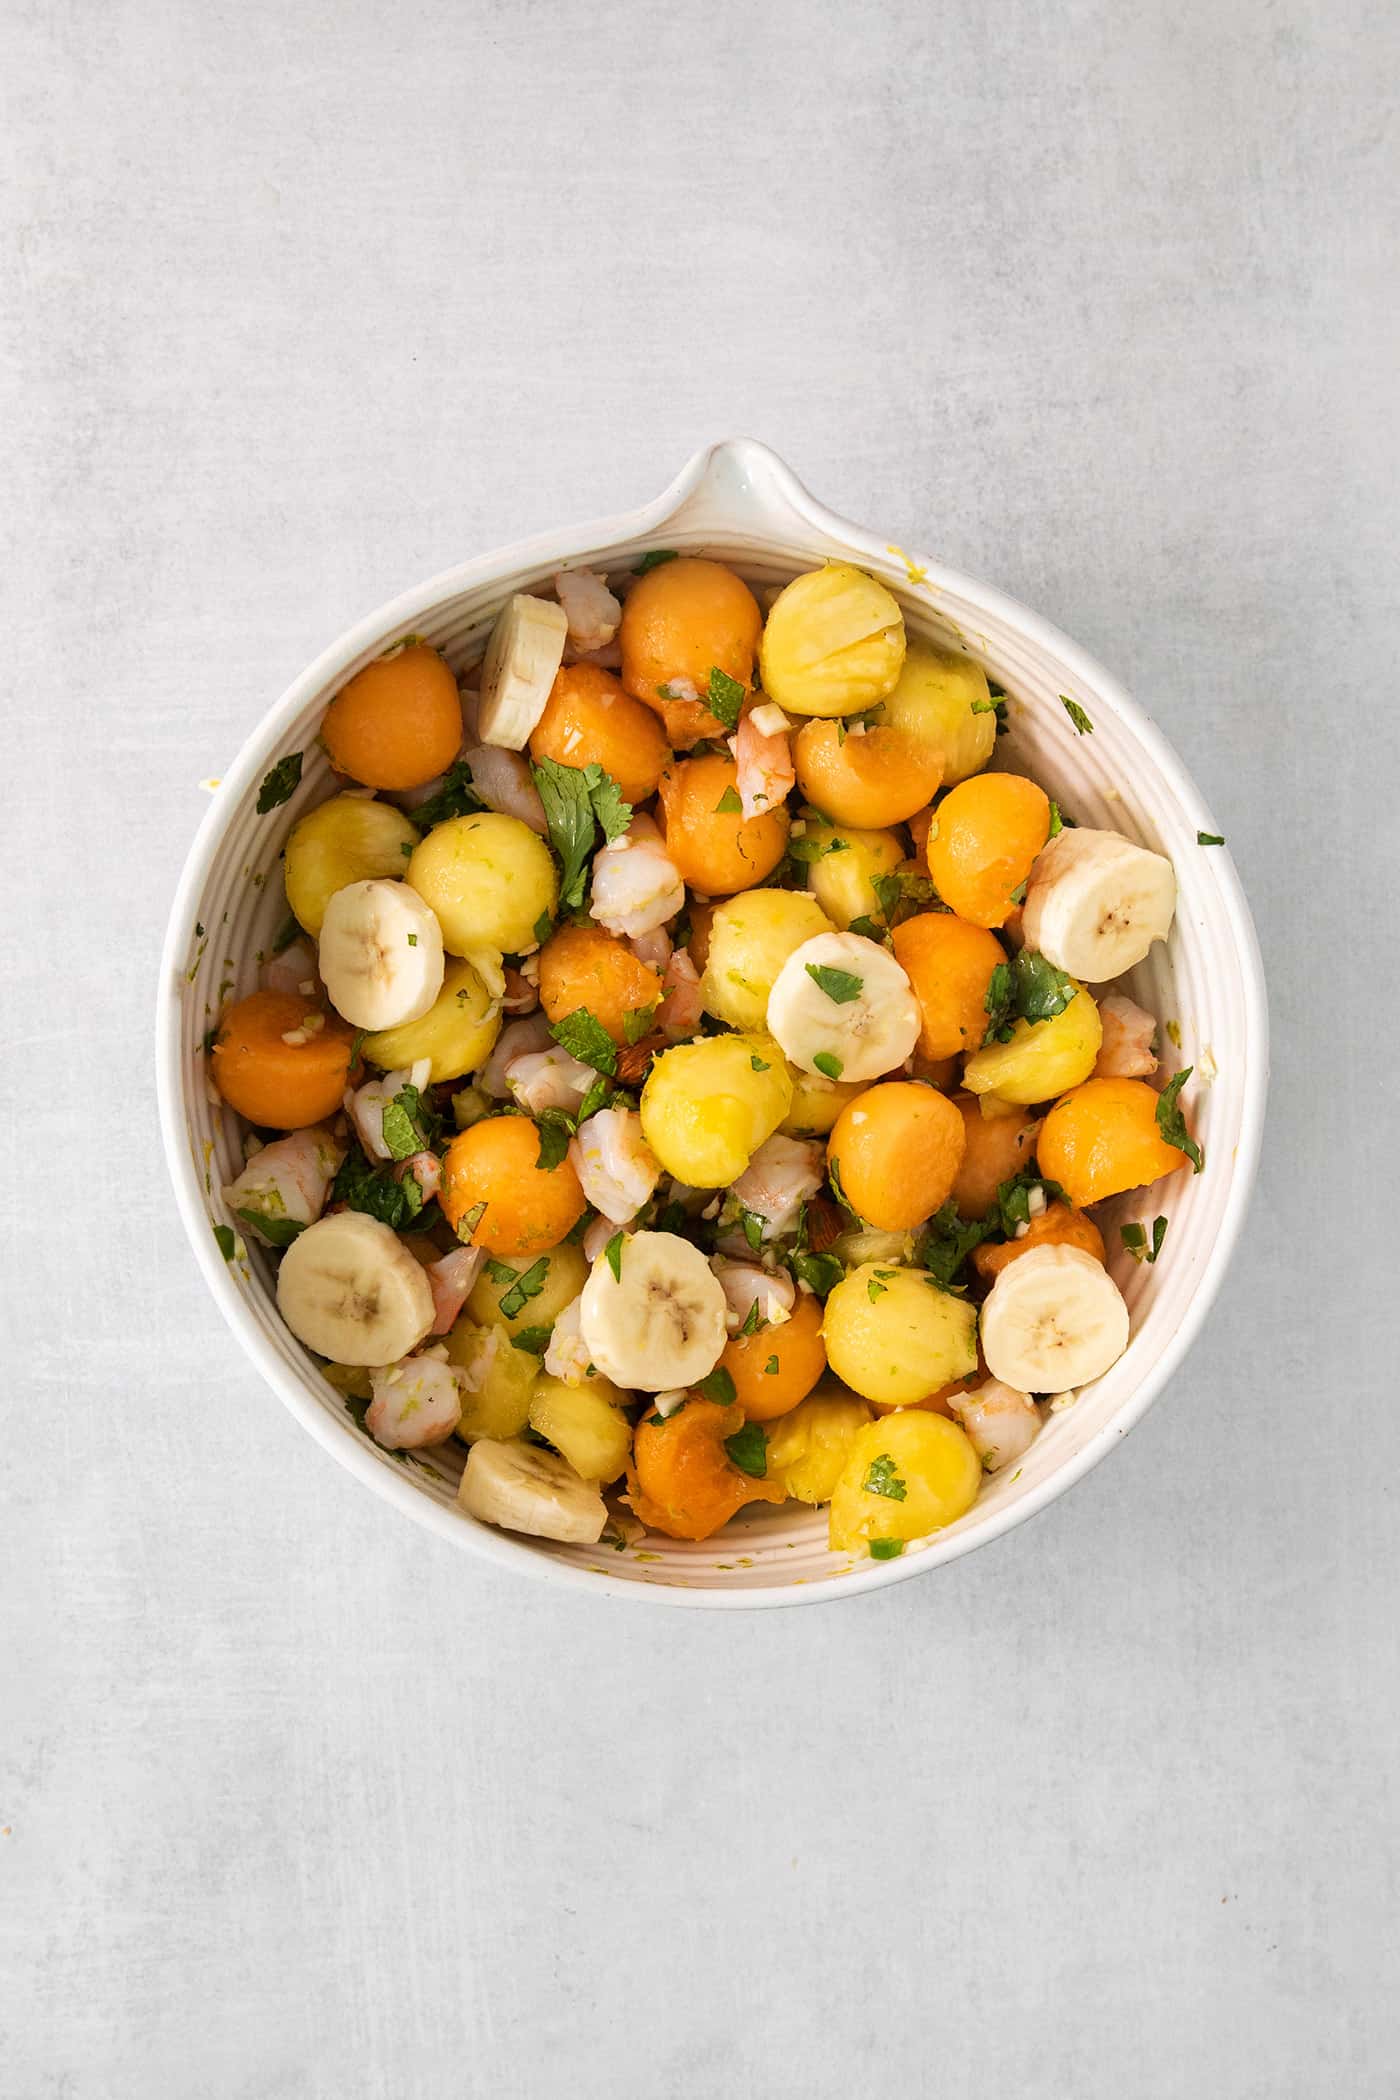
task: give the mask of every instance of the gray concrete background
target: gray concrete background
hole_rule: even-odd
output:
[[[1396,2092],[1396,1061],[1397,15],[1383,0],[1145,0],[1138,5],[629,6],[14,0],[1,15],[0,705],[6,814],[3,1583],[0,1587],[0,2089],[8,2096],[486,2096],[757,2100],[893,2093],[1059,2100]],[[1152,709],[1227,822],[1269,963],[1277,1057],[1263,1181],[1227,1292],[1176,1385],[1112,1462],[1001,1546],[875,1600],[752,1618],[659,1615],[513,1586],[430,1541],[338,1471],[258,1384],[208,1302],[173,1214],[154,1126],[148,1038],[159,933],[202,795],[270,699],[331,636],[398,587],[505,538],[649,497],[706,438],[762,435],[832,504],[1021,594],[1105,659]]]

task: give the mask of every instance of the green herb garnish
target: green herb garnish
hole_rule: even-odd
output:
[[[552,1325],[531,1325],[518,1330],[511,1338],[511,1346],[519,1351],[542,1357],[547,1350],[553,1330]]]
[[[307,1228],[304,1223],[287,1217],[272,1218],[250,1209],[239,1208],[235,1213],[244,1223],[256,1229],[271,1246],[277,1249],[284,1249]]]
[[[707,692],[709,711],[730,731],[734,731],[737,727],[746,689],[741,683],[717,667],[712,667],[709,676]]]
[[[764,1366],[764,1375],[777,1375],[780,1368],[778,1355],[774,1354],[768,1360]]]
[[[1010,1019],[1014,1002],[1014,986],[1011,967],[1007,961],[993,967],[984,1001],[984,1008],[989,1017],[987,1028],[982,1041],[984,1047],[995,1040],[1009,1041],[1012,1033]]]
[[[742,802],[734,787],[727,786],[715,808],[715,813],[734,814],[742,814]]]
[[[1067,1008],[1077,994],[1078,988],[1070,977],[1037,952],[1023,949],[1016,957],[1013,965],[1014,979],[1014,1003],[1017,1014],[1028,1021],[1037,1022],[1053,1019]]]
[[[461,816],[479,813],[484,806],[475,792],[469,768],[465,760],[457,759],[450,765],[437,792],[411,812],[411,820],[421,831],[427,831],[442,823]]]
[[[303,752],[297,751],[282,758],[265,775],[260,786],[256,804],[256,813],[261,815],[288,801],[297,788],[302,776]]]
[[[694,1390],[702,1397],[722,1406],[734,1404],[736,1397],[736,1389],[731,1374],[721,1365],[716,1367],[703,1378],[695,1382]]]
[[[405,1229],[424,1207],[422,1191],[415,1177],[408,1175],[398,1182],[386,1168],[371,1165],[361,1147],[352,1146],[332,1183],[331,1200],[377,1219],[397,1231]]]
[[[839,1258],[829,1252],[815,1253],[805,1250],[794,1253],[791,1263],[792,1270],[796,1278],[807,1285],[814,1295],[824,1300],[832,1289],[843,1279],[844,1271]]]
[[[869,1556],[874,1560],[883,1561],[901,1557],[905,1549],[905,1540],[891,1538],[889,1539],[877,1539],[869,1541]]]
[[[634,1045],[649,1033],[657,1010],[656,1005],[652,1004],[644,1008],[629,1010],[624,1016],[624,1034],[628,1045]]]
[[[865,980],[853,973],[831,966],[807,963],[804,967],[809,976],[833,1003],[840,1005],[851,1003],[860,997]]]
[[[550,1171],[558,1167],[566,1157],[570,1140],[575,1131],[572,1120],[562,1109],[550,1108],[542,1111],[536,1120],[539,1134],[539,1149],[535,1164],[538,1171]]]
[[[1166,1142],[1180,1149],[1191,1162],[1195,1173],[1202,1172],[1204,1161],[1201,1149],[1187,1128],[1178,1105],[1178,1098],[1186,1081],[1191,1075],[1194,1067],[1186,1067],[1175,1075],[1159,1096],[1155,1113],[1155,1119],[1159,1132]]]
[[[746,1422],[739,1431],[724,1440],[724,1447],[733,1465],[747,1476],[759,1479],[766,1477],[767,1438],[764,1429],[757,1422]]]
[[[903,1502],[907,1497],[907,1482],[897,1473],[895,1460],[889,1453],[883,1453],[871,1460],[862,1484],[864,1491],[890,1499]]]
[[[212,1227],[213,1235],[220,1252],[226,1263],[231,1263],[235,1257],[236,1236],[232,1228],[226,1224],[217,1224]]]
[[[538,1258],[529,1268],[518,1274],[510,1270],[501,1273],[504,1265],[493,1262],[487,1262],[488,1273],[496,1283],[510,1277],[510,1287],[504,1291],[499,1301],[498,1309],[502,1319],[509,1321],[517,1318],[528,1302],[539,1295],[546,1283],[550,1267],[550,1258],[546,1255]]]
[[[640,576],[648,573],[653,569],[677,558],[676,550],[651,550],[642,556],[636,565],[634,573]]]
[[[1224,836],[1210,834],[1197,830],[1197,844],[1204,846],[1217,846],[1226,844]]]
[[[617,782],[596,763],[581,769],[564,766],[547,757],[532,763],[531,771],[543,804],[551,843],[561,862],[560,900],[562,908],[573,909],[583,904],[587,862],[593,850],[599,824],[608,842],[625,831],[632,817],[631,807],[623,800]]]
[[[1067,695],[1061,694],[1060,699],[1077,733],[1082,736],[1087,733],[1092,733],[1093,726],[1087,714],[1081,706]]]
[[[616,1282],[620,1282],[620,1277],[624,1239],[624,1232],[618,1231],[608,1241],[604,1250],[605,1258]]]
[[[577,1060],[610,1077],[615,1075],[617,1067],[617,1051],[607,1030],[586,1007],[580,1007],[551,1025],[551,1032],[556,1042]]]
[[[840,1080],[843,1068],[842,1063],[833,1053],[821,1052],[813,1056],[813,1066],[822,1075],[833,1081]]]

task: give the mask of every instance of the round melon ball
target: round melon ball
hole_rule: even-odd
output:
[[[553,859],[544,841],[518,818],[489,811],[453,818],[435,827],[415,849],[408,863],[407,880],[437,915],[448,952],[464,956],[485,948],[505,955],[527,952],[540,944],[539,923],[553,916],[558,902],[558,883]]]
[[[738,1030],[760,1030],[765,1026],[769,993],[783,964],[796,948],[815,935],[836,930],[814,897],[803,892],[772,889],[753,889],[728,898],[714,910],[702,988],[705,1010]]]

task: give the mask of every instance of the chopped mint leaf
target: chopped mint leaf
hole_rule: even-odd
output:
[[[737,1338],[745,1338],[755,1334],[760,1324],[759,1299],[755,1296],[750,1305],[749,1310],[743,1323],[737,1331]]]
[[[1191,1075],[1193,1067],[1186,1067],[1175,1075],[1162,1092],[1157,1103],[1155,1118],[1159,1132],[1165,1141],[1181,1150],[1191,1162],[1195,1173],[1201,1173],[1204,1163],[1202,1151],[1188,1130],[1178,1105],[1178,1097],[1186,1081]]]
[[[418,944],[418,937],[416,933],[409,933],[407,936],[407,944],[411,947],[416,947]]]
[[[695,1382],[694,1390],[704,1398],[722,1406],[732,1405],[736,1398],[736,1389],[731,1375],[725,1367],[718,1365],[703,1378]]]
[[[860,915],[851,921],[848,930],[862,937],[881,943],[888,943],[888,934],[887,929],[879,925],[867,915]]]
[[[853,973],[826,965],[807,963],[805,967],[806,972],[831,1001],[839,1005],[850,1003],[858,999],[863,989],[864,980]]]
[[[1033,950],[1022,950],[1017,954],[1014,964],[1015,1008],[1018,1015],[1032,1023],[1053,1019],[1067,1008],[1077,994],[1077,987],[1069,976]]]
[[[268,1244],[277,1249],[284,1249],[307,1228],[304,1223],[287,1217],[274,1218],[266,1216],[254,1210],[239,1208],[235,1213],[245,1224],[254,1228]]]
[[[737,728],[746,688],[741,683],[717,667],[712,667],[709,676],[707,694],[708,705],[712,714],[731,732]]]
[[[1217,846],[1226,844],[1224,836],[1210,834],[1197,830],[1197,844],[1204,846]]]
[[[624,1239],[624,1233],[618,1230],[605,1245],[604,1255],[616,1281],[620,1283],[620,1277]]]
[[[532,1325],[519,1329],[511,1338],[511,1346],[519,1351],[542,1357],[547,1350],[553,1330],[552,1325]]]
[[[256,804],[256,813],[262,815],[287,802],[295,791],[301,779],[304,753],[297,751],[282,758],[265,775],[260,787]]]
[[[634,573],[640,576],[648,573],[653,569],[677,558],[676,550],[651,550],[642,556],[636,565]]]
[[[905,1540],[896,1538],[870,1540],[869,1545],[869,1556],[874,1560],[885,1561],[902,1556],[905,1549]]]
[[[608,1102],[613,1090],[611,1080],[599,1073],[589,1085],[577,1112],[576,1123],[579,1127]]]
[[[983,1048],[995,1040],[1009,1040],[1011,1036],[1011,1016],[1014,1003],[1014,988],[1011,966],[1007,961],[996,964],[991,973],[983,1007],[990,1018],[982,1041]]]
[[[1082,736],[1087,733],[1092,733],[1093,726],[1087,714],[1081,706],[1067,695],[1061,694],[1060,699],[1077,733]]]
[[[575,909],[583,904],[587,863],[595,844],[598,824],[609,841],[624,832],[631,819],[631,807],[622,798],[616,781],[595,763],[580,770],[566,766],[546,757],[532,763],[531,769],[545,812],[551,844],[561,861],[560,904],[565,909]]]
[[[715,808],[715,813],[734,814],[742,814],[742,802],[734,786],[727,786]]]
[[[764,1375],[778,1375],[780,1367],[778,1355],[774,1354],[767,1361],[764,1366]]]
[[[888,1286],[873,1274],[867,1281],[867,1292],[871,1303],[877,1302],[879,1297],[885,1294]]]
[[[840,1080],[843,1068],[842,1062],[833,1054],[828,1052],[818,1052],[813,1057],[813,1066],[822,1075],[833,1081]]]
[[[231,1263],[235,1257],[236,1236],[232,1228],[226,1224],[217,1224],[212,1227],[213,1236],[221,1254],[226,1263]]]
[[[771,1069],[770,1063],[755,1055],[751,1055],[750,1062],[752,1070],[757,1073]]]
[[[864,1491],[890,1499],[903,1502],[907,1497],[907,1482],[897,1473],[895,1460],[889,1453],[882,1453],[871,1461],[862,1484]]]
[[[915,1250],[915,1261],[943,1290],[955,1287],[968,1255],[997,1229],[992,1221],[966,1221],[959,1216],[955,1202],[950,1198],[931,1218]]]
[[[527,1269],[514,1278],[511,1287],[501,1295],[498,1309],[503,1320],[509,1321],[517,1318],[528,1302],[539,1295],[546,1283],[550,1267],[549,1256],[540,1257]]]
[[[1168,1219],[1162,1214],[1154,1219],[1152,1238],[1152,1246],[1147,1258],[1149,1264],[1155,1263],[1165,1238],[1168,1227]]]
[[[437,792],[411,812],[411,821],[423,832],[454,818],[479,812],[484,808],[474,789],[469,768],[464,760],[458,759],[450,765]]]
[[[644,1008],[629,1010],[624,1017],[624,1034],[628,1045],[634,1045],[649,1033],[656,1011],[656,1005],[652,1004]]]
[[[454,1229],[459,1240],[464,1244],[468,1244],[487,1207],[485,1201],[480,1201],[459,1218]]]
[[[395,1230],[403,1230],[423,1208],[423,1193],[415,1177],[407,1176],[400,1182],[384,1167],[372,1166],[361,1149],[353,1145],[332,1183],[331,1200],[371,1216]]]
[[[1147,1251],[1147,1236],[1143,1225],[1136,1221],[1130,1221],[1120,1226],[1120,1235],[1125,1249],[1137,1262],[1142,1262]]]
[[[761,1252],[765,1220],[757,1213],[745,1209],[740,1211],[740,1219],[743,1233],[750,1250],[756,1253]]]
[[[614,1077],[617,1067],[617,1051],[607,1030],[586,1007],[580,1007],[551,1025],[551,1035],[566,1051],[580,1062],[589,1065],[599,1073]]]
[[[1024,902],[1027,890],[1027,881],[1023,880],[1019,885],[1009,893],[1011,904],[1018,906]]]
[[[559,1166],[566,1157],[574,1126],[570,1117],[560,1109],[550,1108],[542,1111],[538,1117],[539,1145],[536,1167],[538,1171],[551,1171]]]
[[[818,1298],[825,1299],[829,1293],[842,1279],[844,1272],[840,1259],[830,1253],[816,1253],[801,1251],[793,1255],[791,1264],[794,1275],[801,1283],[805,1283]]]
[[[740,1430],[724,1440],[724,1448],[734,1466],[746,1475],[758,1479],[766,1477],[767,1438],[764,1429],[757,1422],[746,1422]]]
[[[541,944],[548,940],[553,930],[553,923],[550,913],[546,910],[541,913],[534,924],[533,933],[536,941]]]

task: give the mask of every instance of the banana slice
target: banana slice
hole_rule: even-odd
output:
[[[580,1300],[581,1337],[594,1367],[620,1386],[649,1392],[691,1386],[714,1367],[727,1343],[725,1292],[698,1248],[675,1234],[643,1231],[622,1239],[616,1276],[605,1251],[594,1264]]]
[[[499,615],[487,646],[480,683],[479,734],[482,744],[522,751],[541,717],[560,666],[567,630],[567,617],[561,605],[526,595],[513,596]]]
[[[360,1212],[344,1210],[311,1225],[292,1241],[283,1257],[277,1279],[277,1299],[282,1318],[293,1334],[310,1348],[342,1365],[385,1366],[408,1356],[431,1330],[434,1318],[433,1296],[425,1271],[388,1226]]]
[[[607,1523],[607,1510],[597,1485],[582,1481],[562,1458],[549,1450],[517,1440],[500,1441],[481,1439],[472,1444],[459,1485],[458,1502],[469,1515],[502,1528],[570,1543],[595,1543]]]
[[[378,1032],[416,1021],[431,1011],[443,987],[445,964],[441,928],[432,910],[407,882],[370,878],[336,891],[327,905],[319,941],[319,966],[329,999],[337,1011],[356,1028]]]
[[[1121,1293],[1100,1262],[1080,1248],[1045,1245],[1018,1256],[1003,1268],[981,1310],[980,1334],[983,1357],[994,1379],[1022,1394],[1051,1393],[1086,1384],[1106,1372],[1128,1346],[1130,1317]]]
[[[1154,941],[1167,938],[1174,916],[1177,883],[1171,862],[1113,832],[1067,827],[1046,845],[1033,863],[1022,913],[1024,945],[1043,954],[1053,965],[1088,983],[1105,983],[1143,961]]]
[[[901,1066],[914,1050],[920,1029],[920,1010],[905,971],[881,944],[849,932],[831,932],[808,939],[787,958],[778,974],[767,1002],[767,1027],[789,1060],[806,1071],[844,1082],[865,1083]]]

